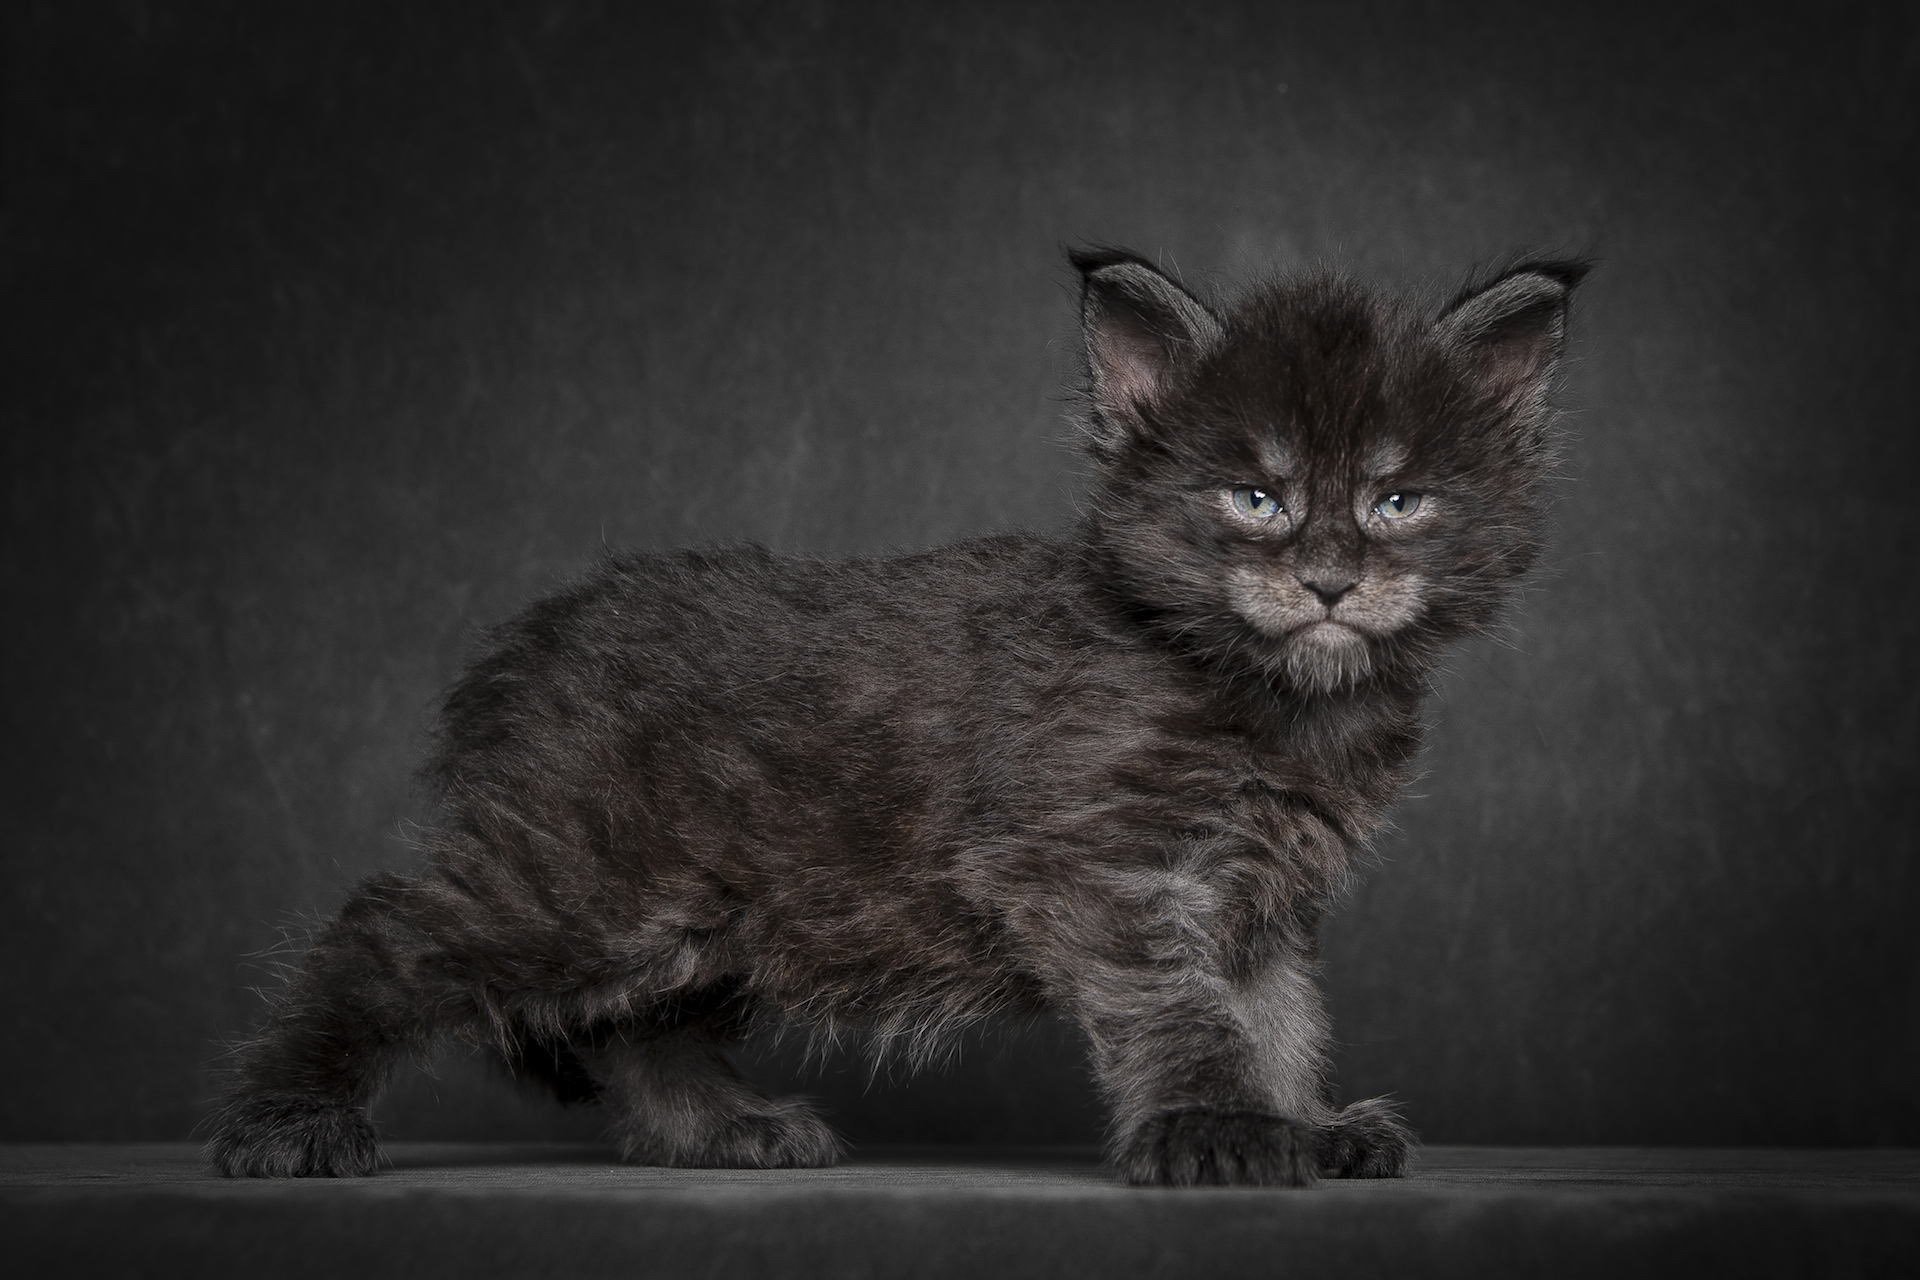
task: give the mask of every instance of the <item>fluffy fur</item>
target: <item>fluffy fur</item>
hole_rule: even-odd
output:
[[[1320,1176],[1392,1177],[1405,1167],[1412,1135],[1379,1099],[1336,1107],[1327,1075],[1327,1029],[1314,979],[1317,925],[1405,779],[1434,662],[1447,643],[1487,623],[1538,549],[1549,385],[1579,264],[1525,263],[1431,313],[1331,275],[1268,284],[1219,313],[1136,257],[1078,253],[1091,377],[1084,426],[1096,482],[1072,537],[997,536],[897,558],[830,562],[779,557],[756,547],[612,557],[500,628],[448,698],[431,775],[444,805],[423,872],[370,879],[318,936],[262,1030],[244,1046],[208,1155],[229,1176],[361,1175],[377,1158],[366,1107],[394,1062],[444,1032],[484,1040],[561,1096],[602,1101],[624,1158],[667,1165],[810,1166],[833,1162],[841,1144],[805,1104],[762,1097],[727,1062],[727,1045],[766,1018],[921,1060],[957,1028],[1004,1011],[1056,1008],[1082,1026],[1111,1116],[1111,1157],[1132,1183],[1307,1185]]]

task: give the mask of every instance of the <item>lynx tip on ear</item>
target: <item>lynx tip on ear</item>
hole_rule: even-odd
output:
[[[1066,251],[1070,262],[1082,276],[1090,276],[1104,269],[1120,266],[1135,266],[1157,271],[1145,258],[1126,250],[1106,245],[1071,246]]]

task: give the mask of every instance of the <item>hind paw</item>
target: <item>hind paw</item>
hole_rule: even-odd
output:
[[[738,1118],[727,1125],[710,1150],[719,1157],[715,1163],[730,1167],[782,1168],[789,1167],[825,1167],[837,1163],[844,1149],[841,1139],[812,1108],[798,1101],[782,1101],[768,1114]]]
[[[826,1167],[837,1163],[845,1149],[841,1139],[809,1105],[795,1099],[769,1104],[768,1109],[726,1117],[697,1132],[669,1135],[649,1130],[631,1130],[617,1136],[622,1158],[631,1163],[685,1167],[774,1169]]]
[[[362,1108],[306,1098],[269,1096],[236,1098],[221,1112],[205,1153],[216,1170],[226,1177],[337,1177],[370,1175],[378,1160],[378,1146],[372,1123]]]

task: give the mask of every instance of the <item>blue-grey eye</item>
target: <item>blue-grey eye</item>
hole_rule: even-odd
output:
[[[1232,489],[1230,497],[1235,510],[1243,515],[1256,520],[1270,520],[1282,514],[1285,509],[1277,496],[1264,489],[1251,486],[1241,486]]]
[[[1376,503],[1375,510],[1381,517],[1390,520],[1402,519],[1412,515],[1418,510],[1422,500],[1422,494],[1410,492],[1393,492],[1385,495]]]

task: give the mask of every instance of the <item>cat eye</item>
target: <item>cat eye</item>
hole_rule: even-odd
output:
[[[1410,492],[1394,492],[1384,495],[1376,504],[1374,510],[1382,517],[1389,520],[1403,519],[1414,514],[1421,506],[1422,494]]]
[[[1254,486],[1239,486],[1231,491],[1230,498],[1234,508],[1241,515],[1258,520],[1269,520],[1283,513],[1285,508],[1278,498],[1269,491]]]

